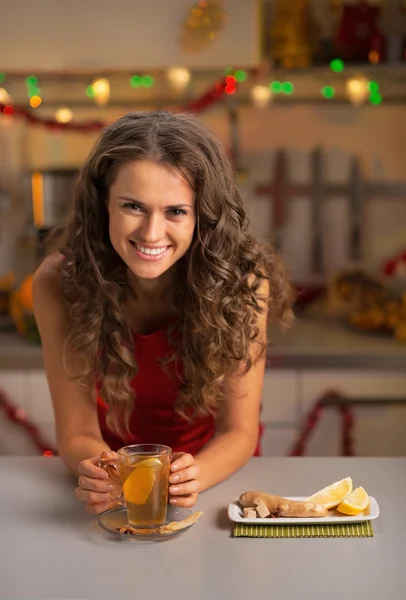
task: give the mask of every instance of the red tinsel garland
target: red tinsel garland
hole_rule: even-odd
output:
[[[308,414],[301,432],[290,453],[290,456],[303,456],[308,440],[324,412],[327,407],[335,407],[341,415],[342,423],[341,434],[342,452],[342,456],[354,456],[353,442],[352,437],[352,432],[354,421],[353,414],[349,406],[334,401],[344,397],[341,393],[334,390],[330,390],[325,392],[322,396],[315,404]]]
[[[29,419],[25,411],[12,403],[6,395],[5,392],[0,389],[0,409],[2,409],[7,419],[25,430],[29,435],[41,454],[46,457],[57,455],[57,450],[54,448],[44,439],[39,430]]]
[[[73,122],[65,123],[60,123],[53,119],[44,119],[39,117],[23,106],[5,105],[0,103],[0,114],[23,117],[29,124],[36,124],[44,126],[55,131],[63,131],[67,130],[72,131],[87,132],[98,131],[107,125],[101,121],[96,121],[77,123]],[[222,78],[214,83],[212,87],[200,97],[192,101],[180,110],[183,112],[195,112],[199,113],[220,100],[226,92],[226,85],[225,78]]]

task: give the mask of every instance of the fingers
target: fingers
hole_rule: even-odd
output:
[[[100,459],[106,459],[117,458],[118,455],[117,452],[113,451],[109,450],[111,451],[102,451],[100,457]]]
[[[111,480],[106,471],[98,466],[100,457],[94,457],[83,461],[78,466],[79,477],[78,480],[78,486],[75,490],[74,494],[77,499],[86,503],[86,511],[92,514],[96,514],[118,505],[113,499],[122,495],[122,487]],[[117,454],[114,452],[105,452],[103,456],[114,458]]]
[[[200,470],[193,456],[188,453],[179,453],[174,456],[174,460],[171,466],[170,485],[169,491],[171,495],[170,503],[177,506],[186,507],[192,507],[196,502],[200,488],[200,482],[199,480]]]
[[[80,475],[78,479],[78,483],[79,487],[85,490],[93,491],[101,493],[103,492],[105,493],[109,492],[114,493],[114,491],[118,491],[121,489],[120,486],[113,484],[108,478],[107,480],[103,479],[103,480],[91,478],[84,475]]]
[[[108,479],[108,475],[106,471],[102,468],[98,466],[99,461],[99,457],[95,457],[83,461],[79,464],[78,469],[79,474],[84,475],[91,478],[100,479]]]
[[[192,480],[186,483],[174,486],[170,486],[169,491],[172,496],[180,496],[192,494],[198,494],[200,490],[200,485],[198,480]]]
[[[169,491],[171,495],[183,495],[195,493],[199,493],[200,489],[200,484],[198,476],[199,470],[197,466],[194,466],[179,473],[179,482],[176,482],[169,487]],[[172,483],[172,480],[169,481]]]
[[[175,459],[171,465],[171,472],[177,472],[187,468],[194,464],[194,458],[191,454],[187,453],[177,453],[174,455]]]
[[[195,463],[193,465],[182,470],[178,472],[172,473],[169,478],[169,482],[172,484],[177,484],[199,478],[200,472],[199,468]]]
[[[103,502],[94,504],[88,503],[86,504],[85,509],[89,514],[99,514],[107,510],[117,507],[117,503],[114,503],[116,502],[110,500],[110,501]]]
[[[74,496],[79,500],[92,504],[97,504],[105,502],[111,501],[111,496],[107,493],[93,492],[80,488],[82,487],[77,487],[74,492]]]
[[[175,506],[190,508],[194,506],[196,502],[198,497],[198,493],[192,493],[192,494],[185,496],[174,497],[170,499],[170,503]]]

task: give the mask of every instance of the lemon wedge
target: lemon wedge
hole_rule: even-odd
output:
[[[369,504],[369,496],[363,487],[358,487],[351,492],[337,507],[337,511],[338,511],[346,515],[354,516],[359,514],[368,508]]]
[[[161,462],[158,458],[152,457],[143,460],[135,464],[134,468],[123,484],[123,491],[126,502],[138,505],[145,504],[153,488],[156,479],[158,468],[163,467]]]
[[[306,500],[320,504],[329,510],[336,507],[341,504],[348,495],[352,492],[353,484],[351,477],[347,477],[332,484],[322,489],[311,496]]]

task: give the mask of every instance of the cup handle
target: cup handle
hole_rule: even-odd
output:
[[[121,488],[120,496],[115,496],[109,493],[111,501],[115,502],[119,506],[125,507],[125,502],[119,473],[118,462],[118,458],[112,457],[106,452],[102,452],[99,462],[99,466],[106,471],[110,479]]]

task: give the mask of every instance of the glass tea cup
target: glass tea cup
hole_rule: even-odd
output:
[[[147,528],[160,526],[165,522],[167,510],[169,485],[169,480],[172,451],[170,447],[158,444],[138,444],[124,447],[118,450],[118,458],[100,459],[100,466],[105,469],[114,480],[121,483],[122,489],[122,494],[119,498],[113,497],[114,501],[126,508],[128,521],[133,526]]]

